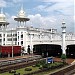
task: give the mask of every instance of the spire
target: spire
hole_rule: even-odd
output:
[[[21,10],[23,10],[23,5],[22,3]]]
[[[3,14],[3,8],[1,8],[1,14]]]
[[[63,25],[65,25],[65,22],[63,18],[62,26]]]
[[[21,7],[21,8],[18,14],[18,17],[23,18],[26,16],[24,11],[23,8],[23,3]]]

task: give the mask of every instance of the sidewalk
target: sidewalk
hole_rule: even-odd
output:
[[[22,56],[16,56],[12,58],[12,57],[7,58],[9,57],[5,58],[0,58],[0,63],[2,61],[13,60],[21,58],[26,58],[34,56],[35,55],[26,55]]]
[[[69,58],[67,58],[66,61],[68,64],[71,64],[75,59]],[[54,57],[54,61],[62,61],[61,58]]]

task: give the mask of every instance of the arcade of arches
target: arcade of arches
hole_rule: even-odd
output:
[[[67,45],[66,53],[67,57],[74,58],[75,58],[75,44],[71,45]]]
[[[35,46],[34,44],[34,49],[33,50],[34,54],[39,54],[45,57],[49,56],[60,57],[62,53],[61,45],[51,44],[36,44]],[[67,57],[69,57],[74,58],[75,56],[75,45],[67,45],[66,53]]]

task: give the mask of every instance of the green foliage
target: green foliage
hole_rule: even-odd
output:
[[[45,64],[47,62],[44,60],[42,60],[36,63],[36,67],[40,67],[40,66]]]
[[[61,57],[61,59],[66,59],[66,55],[64,54],[62,54]]]
[[[66,62],[66,58],[67,58],[65,54],[62,54],[61,56],[61,60],[63,61],[64,64]]]
[[[40,63],[39,63],[35,65],[37,66],[35,67],[40,67]]]
[[[10,70],[9,73],[16,73],[16,70]]]
[[[40,65],[39,69],[43,69],[42,65]]]
[[[45,64],[41,66],[44,68],[49,68],[51,66],[49,64]]]
[[[42,60],[38,63],[40,63],[40,65],[42,65],[46,63],[46,60]]]
[[[25,68],[25,71],[32,71],[32,68]]]
[[[32,67],[36,67],[36,65],[32,65]]]

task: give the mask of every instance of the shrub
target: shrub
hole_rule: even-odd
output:
[[[64,54],[61,55],[61,61],[62,59],[63,63],[66,63],[66,55]]]
[[[32,67],[36,67],[36,65],[32,65]]]
[[[41,66],[44,68],[49,68],[49,64],[45,64]]]
[[[40,63],[38,63],[37,62],[36,67],[40,67]]]
[[[32,71],[32,68],[25,68],[25,71]]]
[[[43,67],[39,67],[39,69],[43,69]]]
[[[40,65],[42,65],[46,63],[46,60],[42,60],[38,63],[40,63]]]
[[[16,71],[14,70],[10,70],[9,73],[16,73]]]

